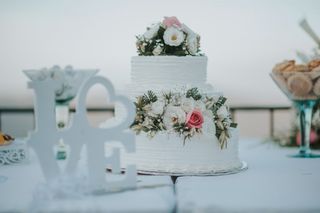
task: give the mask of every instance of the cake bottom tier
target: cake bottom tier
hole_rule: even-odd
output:
[[[144,135],[136,135],[136,153],[126,153],[122,151],[122,167],[131,164],[135,164],[139,173],[160,173],[183,174],[200,174],[211,174],[232,171],[242,167],[242,163],[238,156],[238,129],[232,129],[232,136],[228,142],[227,148],[221,149],[218,141],[215,136],[203,135],[186,140],[183,144],[183,138],[172,134],[161,134],[157,135],[151,139]]]

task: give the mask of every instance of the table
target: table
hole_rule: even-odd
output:
[[[286,156],[290,153],[294,153],[298,151],[297,149],[287,148],[279,148],[277,144],[263,143],[258,140],[242,140],[240,147],[241,158],[248,163],[249,167],[247,171],[233,175],[220,176],[214,177],[183,177],[179,178],[176,184],[176,188],[178,207],[178,212],[280,212],[320,212],[320,159],[306,159],[290,158]]]
[[[114,193],[103,196],[90,196],[85,199],[73,199],[69,202],[65,202],[65,200],[60,200],[52,202],[43,206],[38,202],[33,200],[33,193],[38,183],[44,181],[44,177],[42,173],[35,153],[31,150],[30,155],[29,163],[24,164],[0,167],[0,176],[8,178],[2,183],[0,179],[0,212],[30,212],[36,208],[38,212],[44,212],[48,211],[53,212],[60,212],[61,207],[67,211],[65,212],[172,212],[175,207],[175,200],[174,189],[171,177],[167,176],[138,176],[138,185],[137,190],[133,190],[119,193]]]
[[[258,139],[242,139],[240,143],[240,158],[248,163],[249,167],[247,171],[232,175],[209,177],[179,177],[174,186],[169,176],[138,176],[139,182],[139,189],[135,191],[129,191],[77,202],[72,205],[62,202],[46,206],[46,210],[56,210],[57,206],[65,205],[66,209],[75,212],[159,212],[320,212],[320,187],[318,183],[320,179],[320,159],[299,159],[289,158],[285,155],[297,152],[297,149],[281,148],[272,143],[263,143]],[[0,176],[9,177],[5,182],[0,182],[0,212],[29,212],[32,199],[32,192],[37,183],[43,179],[36,157],[31,151],[30,163],[26,164],[0,167]],[[87,205],[93,203],[95,208],[88,209]]]

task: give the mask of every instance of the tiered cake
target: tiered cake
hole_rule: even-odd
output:
[[[207,57],[199,53],[199,43],[200,37],[185,25],[180,23],[175,17],[166,17],[163,22],[154,25],[144,34],[137,37],[137,45],[139,56],[132,57],[131,64],[131,78],[132,82],[127,88],[127,93],[136,105],[136,117],[131,129],[137,133],[136,140],[136,154],[124,154],[123,164],[135,163],[140,173],[164,173],[184,175],[211,174],[237,170],[243,166],[238,156],[238,132],[236,124],[232,123],[230,114],[225,103],[226,99],[219,92],[215,92],[212,86],[206,83],[207,69]]]

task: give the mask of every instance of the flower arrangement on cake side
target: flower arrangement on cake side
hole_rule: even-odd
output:
[[[196,135],[200,135],[204,132],[214,135],[218,138],[221,149],[227,147],[227,142],[231,135],[230,128],[236,128],[237,124],[232,122],[230,113],[227,106],[225,104],[226,98],[222,96],[218,98],[210,97],[204,94],[200,94],[198,88],[192,88],[181,93],[169,92],[165,92],[160,95],[155,94],[153,91],[149,91],[145,94],[137,97],[135,104],[136,108],[136,117],[131,127],[137,134],[144,132],[151,138],[155,136],[158,132],[166,131],[169,133],[175,133],[183,138],[183,143]]]
[[[148,27],[146,32],[142,35],[136,36],[137,40],[136,44],[138,53],[141,56],[147,56],[170,55],[180,56],[193,55],[191,56],[201,55],[200,50],[200,36],[194,32],[188,27],[184,24],[179,21],[176,17],[172,16],[173,17],[164,17],[163,21],[155,24],[150,27]]]

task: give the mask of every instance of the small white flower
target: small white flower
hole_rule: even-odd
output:
[[[176,28],[174,27],[170,27],[165,30],[163,37],[165,44],[169,45],[170,46],[178,46],[184,41],[185,37],[184,33]]]
[[[148,40],[152,39],[153,38],[157,35],[158,31],[159,31],[160,23],[158,23],[154,25],[150,27],[151,28],[147,30],[143,35],[144,38]]]
[[[193,110],[194,108],[194,102],[196,102],[192,99],[190,98],[182,98],[181,101],[181,107],[185,112],[189,112]]]
[[[151,104],[151,110],[150,112],[154,115],[162,114],[164,110],[165,103],[161,100],[159,100]]]
[[[147,134],[148,138],[151,139],[156,135],[156,131],[149,131]]]
[[[228,129],[229,128],[232,121],[230,121],[232,120],[228,117],[224,119],[223,124],[226,129]]]
[[[199,47],[199,41],[197,36],[191,35],[193,36],[188,35],[187,38],[187,48],[190,54],[192,55],[196,55],[197,52]]]
[[[174,93],[171,101],[172,105],[179,106],[177,105],[181,105],[182,97],[181,99],[181,94],[178,93]]]
[[[145,52],[145,46],[148,45],[144,42],[142,43],[141,44],[140,42],[139,47],[142,52]]]
[[[182,24],[181,28],[187,35],[187,48],[190,54],[195,56],[198,51],[199,47],[200,36],[194,32],[188,27],[184,24]]]
[[[163,121],[164,125],[168,131],[169,130],[172,129],[173,125],[177,123],[184,123],[186,118],[186,113],[180,108],[182,107],[175,106],[169,105],[171,106],[168,106],[164,114]]]
[[[217,112],[218,117],[221,119],[228,117],[229,113],[227,107],[224,105],[220,107]]]
[[[200,36],[194,32],[188,27],[186,25],[182,24],[182,29],[187,35],[187,48],[189,52],[191,55],[195,55],[197,53],[199,46],[199,44]]]
[[[146,117],[142,124],[142,126],[149,128],[151,128],[153,123],[151,119],[147,117]]]
[[[158,56],[156,55],[160,55],[163,49],[160,45],[157,45],[155,49],[154,49],[152,53],[154,54],[152,55]]]

